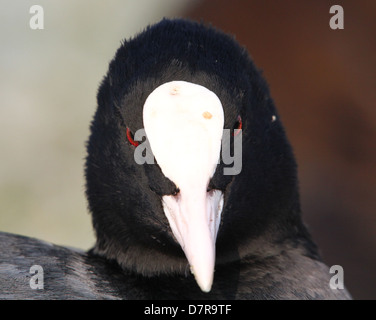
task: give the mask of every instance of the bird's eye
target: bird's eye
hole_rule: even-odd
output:
[[[133,134],[127,126],[126,131],[126,133],[128,141],[134,146],[137,147],[139,144],[139,142],[134,140],[134,138]]]
[[[242,128],[242,120],[240,116],[241,115],[239,115],[233,129],[234,130],[232,134],[233,136],[237,136],[241,131],[240,131]]]

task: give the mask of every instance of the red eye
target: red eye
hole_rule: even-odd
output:
[[[128,141],[134,146],[137,147],[139,144],[139,142],[135,141],[133,135],[128,127],[126,129],[126,133]]]
[[[240,114],[237,119],[237,121],[234,126],[234,132],[232,134],[233,136],[237,136],[241,131],[240,131],[242,128],[242,120],[240,116]]]

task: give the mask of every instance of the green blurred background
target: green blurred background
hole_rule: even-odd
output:
[[[376,41],[376,2],[369,0],[308,1],[294,0],[275,1],[227,0],[75,0],[34,1],[24,0],[0,0],[0,230],[39,238],[57,244],[88,249],[94,244],[94,236],[85,198],[83,169],[85,154],[85,143],[89,134],[89,125],[96,108],[96,95],[98,87],[121,40],[141,31],[144,27],[165,17],[185,17],[208,22],[229,33],[236,35],[237,40],[249,50],[257,65],[263,70],[298,160],[302,207],[304,218],[321,250],[322,255],[327,265],[340,264],[344,267],[346,285],[355,298],[376,299]],[[329,8],[334,4],[342,5],[345,12],[345,30],[331,30],[329,26]],[[41,5],[44,10],[44,30],[30,30],[30,7],[35,4]]]

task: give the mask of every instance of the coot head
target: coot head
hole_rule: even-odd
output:
[[[91,134],[87,145],[86,174],[87,197],[97,238],[94,252],[118,262],[122,268],[145,276],[186,274],[188,265],[202,291],[210,291],[216,266],[234,261],[257,250],[254,240],[261,236],[275,239],[305,237],[305,229],[301,224],[295,160],[265,81],[246,51],[232,37],[204,24],[181,20],[162,20],[131,39],[123,42],[110,64],[109,69],[100,86],[97,97],[98,107],[91,126]]]

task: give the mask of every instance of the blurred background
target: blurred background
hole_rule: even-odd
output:
[[[95,111],[97,88],[121,40],[141,31],[146,25],[158,21],[163,17],[184,17],[208,22],[228,33],[235,35],[237,40],[248,49],[255,62],[264,72],[298,161],[303,214],[306,222],[321,250],[322,256],[328,265],[340,264],[344,269],[345,283],[355,299],[376,299],[376,20],[376,2],[368,0],[348,1],[310,1],[288,0],[283,1],[209,0],[79,0],[34,1],[22,0],[0,0],[0,230],[35,237],[58,244],[88,249],[94,244],[94,236],[84,194],[83,168],[90,121]],[[331,30],[329,9],[334,3],[344,7],[344,30]],[[41,5],[44,10],[44,30],[30,30],[30,7],[35,4]]]

